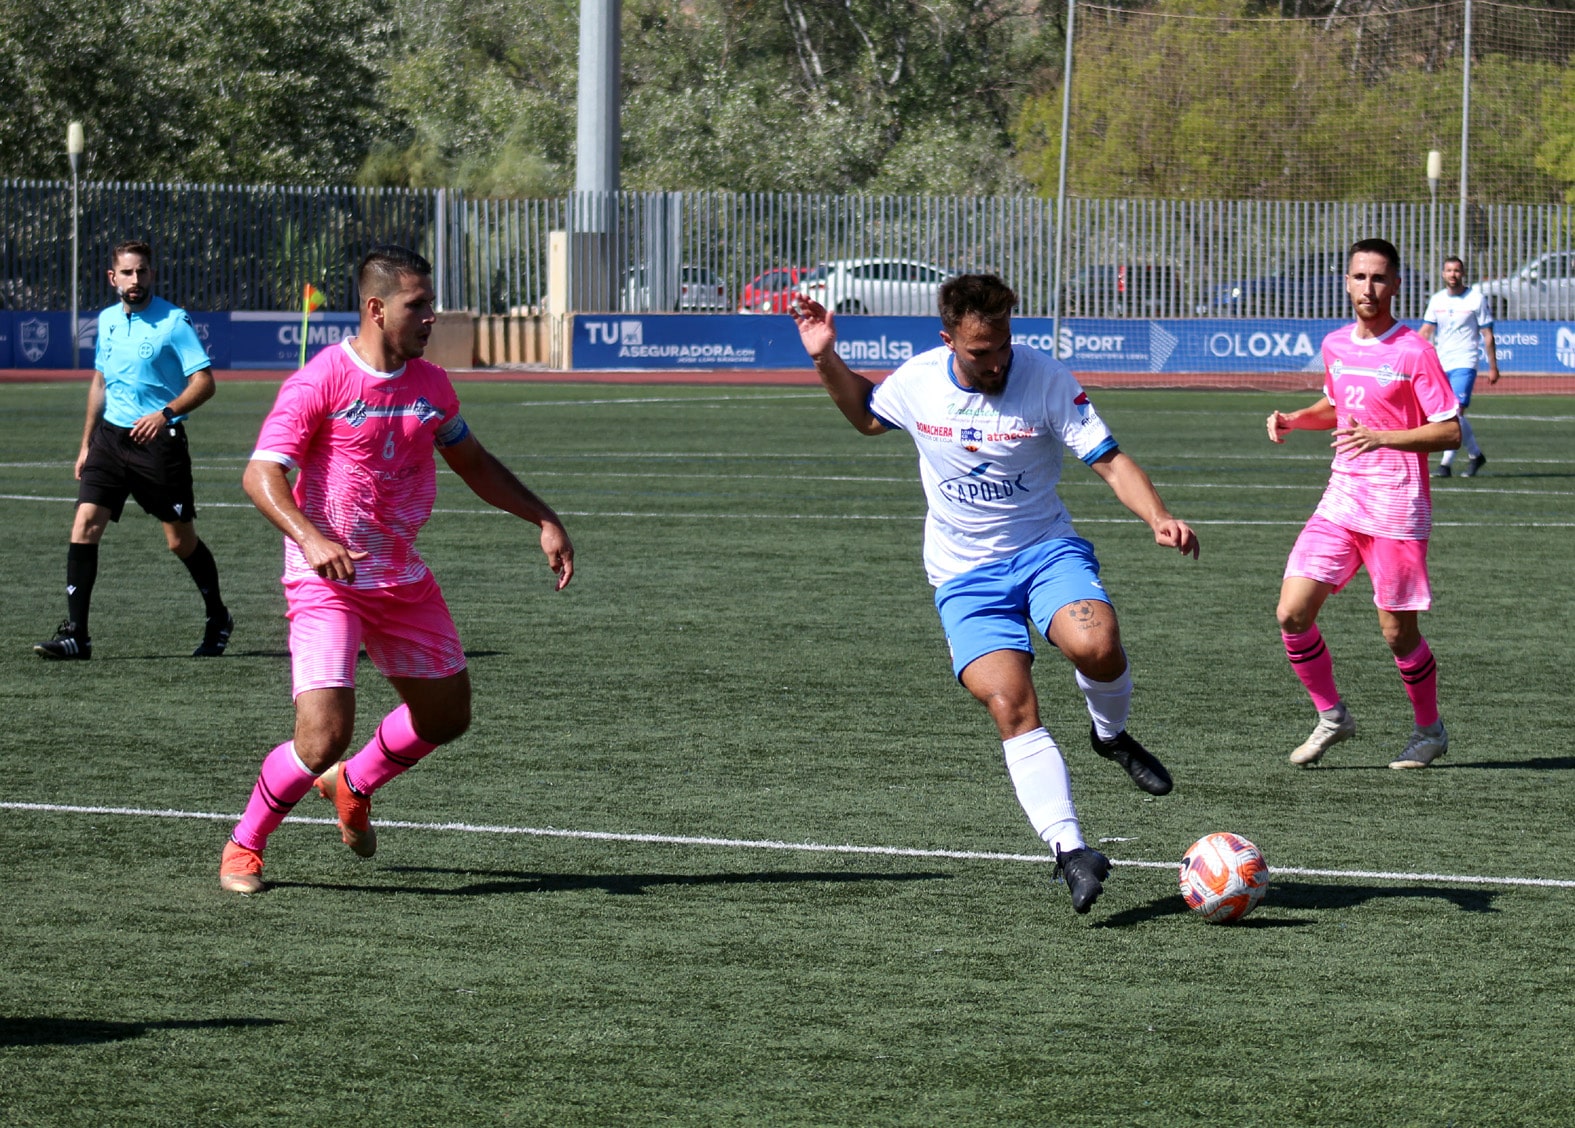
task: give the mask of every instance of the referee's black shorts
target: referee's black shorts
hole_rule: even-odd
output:
[[[112,521],[119,521],[128,496],[134,498],[143,510],[162,522],[192,522],[196,515],[191,461],[184,426],[180,423],[162,425],[152,440],[142,445],[132,441],[129,430],[100,420],[90,439],[88,456],[82,465],[77,504],[90,503],[109,508]]]

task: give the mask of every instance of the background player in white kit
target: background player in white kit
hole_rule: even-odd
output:
[[[1031,668],[1034,656],[1030,622],[1072,662],[1091,717],[1093,750],[1121,765],[1140,789],[1166,795],[1173,783],[1163,765],[1126,732],[1133,683],[1113,608],[1099,580],[1099,566],[1089,542],[1078,537],[1057,492],[1063,453],[1068,449],[1108,483],[1120,501],[1152,528],[1156,543],[1197,556],[1195,532],[1168,512],[1143,469],[1122,452],[1067,367],[1045,353],[1012,344],[1010,318],[1017,295],[997,276],[973,274],[951,278],[939,290],[942,346],[910,359],[878,386],[850,369],[837,353],[833,314],[809,299],[790,310],[822,382],[848,421],[866,436],[901,428],[915,441],[928,508],[923,557],[960,682],[988,709],[997,726],[1016,794],[1035,831],[1053,849],[1078,913],[1088,912],[1111,868],[1107,857],[1084,842],[1061,752],[1041,721]]]
[[[1462,477],[1474,477],[1487,462],[1465,413],[1470,404],[1481,355],[1487,356],[1489,385],[1496,384],[1500,379],[1490,305],[1477,287],[1465,284],[1465,265],[1459,257],[1446,258],[1441,274],[1447,286],[1431,296],[1419,334],[1434,345],[1441,365],[1459,402],[1462,443],[1469,461],[1460,473]],[[1457,451],[1445,450],[1433,477],[1449,478]]]

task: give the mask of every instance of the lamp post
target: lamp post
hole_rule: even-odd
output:
[[[1442,168],[1442,153],[1437,150],[1430,150],[1427,155],[1426,172],[1429,183],[1431,198],[1430,223],[1431,230],[1430,239],[1430,254],[1437,270],[1438,230],[1437,197]]]
[[[79,316],[79,180],[79,161],[84,149],[84,132],[81,122],[69,122],[67,136],[67,152],[72,174],[71,301],[71,369],[77,369],[80,363]]]

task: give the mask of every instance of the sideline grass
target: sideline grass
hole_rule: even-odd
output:
[[[1079,919],[1042,864],[390,829],[374,861],[358,862],[325,825],[287,824],[269,849],[270,893],[250,900],[220,895],[214,878],[225,822],[0,809],[0,1122],[23,1125],[329,1123],[611,1125],[1568,1124],[1575,1114],[1569,1079],[1575,890],[1364,876],[1277,876],[1264,906],[1240,927],[1211,929],[1184,913],[1168,869],[1118,867],[1094,913]],[[918,560],[922,507],[907,439],[857,437],[819,393],[801,390],[465,385],[466,414],[482,440],[568,516],[582,571],[556,596],[529,527],[486,510],[447,475],[423,544],[461,623],[478,695],[474,731],[379,796],[380,819],[1026,854],[1039,850],[1014,801],[986,717],[952,681]],[[1063,496],[1099,550],[1139,681],[1133,730],[1163,754],[1179,781],[1172,797],[1148,799],[1085,747],[1086,718],[1064,661],[1045,653],[1037,671],[1047,720],[1067,751],[1084,826],[1117,858],[1167,863],[1209,829],[1248,834],[1283,868],[1575,879],[1567,784],[1575,753],[1568,699],[1568,563],[1575,504],[1571,400],[1484,400],[1473,415],[1491,460],[1483,477],[1438,484],[1432,566],[1438,607],[1423,622],[1439,661],[1451,754],[1425,773],[1386,769],[1410,722],[1361,578],[1322,617],[1361,735],[1311,772],[1284,763],[1312,715],[1279,650],[1272,608],[1286,549],[1325,481],[1326,453],[1315,435],[1271,447],[1260,421],[1284,396],[1104,391],[1095,403],[1205,543],[1199,563],[1157,550],[1092,475],[1072,464]],[[11,599],[0,606],[1,802],[238,812],[262,755],[290,726],[277,538],[244,502],[237,480],[272,386],[227,383],[193,422],[202,534],[214,549],[239,628],[222,661],[186,659],[200,632],[199,601],[150,520],[131,515],[105,537],[91,664],[44,664],[26,649],[62,616],[60,585],[82,390],[41,385],[4,389],[12,424],[0,476]],[[367,666],[361,736],[392,700]]]

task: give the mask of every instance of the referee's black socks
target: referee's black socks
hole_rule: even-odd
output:
[[[95,544],[70,543],[68,547],[66,575],[68,618],[73,623],[78,637],[84,639],[88,637],[88,620],[92,592],[98,568],[99,545]]]
[[[198,539],[196,547],[183,561],[204,599],[207,618],[216,618],[227,611],[221,595],[216,563],[209,549],[202,540]]]

